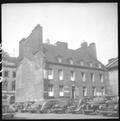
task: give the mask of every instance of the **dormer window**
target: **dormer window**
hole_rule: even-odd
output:
[[[73,64],[73,60],[71,58],[70,60],[70,64]]]
[[[80,61],[80,65],[83,66],[84,64],[84,62],[82,61]]]
[[[62,62],[62,58],[60,57],[58,57],[58,62],[61,63]]]
[[[93,67],[93,64],[92,63],[88,64],[91,66],[89,67]]]
[[[99,64],[98,67],[101,68],[102,68],[101,64]]]

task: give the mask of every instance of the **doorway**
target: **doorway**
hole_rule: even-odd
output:
[[[76,98],[75,97],[75,86],[72,86],[72,99]]]

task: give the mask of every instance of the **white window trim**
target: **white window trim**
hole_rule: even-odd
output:
[[[99,64],[98,67],[101,68],[102,68],[101,64]]]
[[[53,79],[53,70],[51,70],[52,72],[51,71],[52,74],[50,76],[48,72],[48,79]],[[48,71],[49,71],[49,70],[48,69]]]
[[[96,88],[94,88],[94,91],[93,96],[96,96],[97,92],[96,93]]]
[[[71,75],[71,81],[75,81],[75,72],[73,71],[73,76]],[[72,74],[72,73],[71,74]]]
[[[50,96],[54,96],[54,87],[52,85],[52,92],[51,90],[49,91],[48,92],[49,97]],[[49,88],[51,88],[50,86]]]
[[[60,57],[58,57],[58,62],[61,63],[62,62],[62,58]]]
[[[93,65],[94,64],[90,63],[90,67],[93,67]]]
[[[83,72],[82,81],[85,82],[86,81],[86,77],[85,72]]]
[[[84,66],[84,62],[82,61],[80,61],[80,65],[83,66]]]
[[[63,80],[63,70],[61,70],[62,71],[59,71],[58,75],[59,77],[58,76],[59,80]],[[60,74],[60,72],[61,72],[61,73]]]
[[[47,79],[47,70],[45,68],[43,71],[43,72],[44,77],[43,75],[44,79]]]
[[[62,96],[60,97],[64,96],[64,91],[60,92],[59,91],[59,96]]]
[[[70,60],[70,64],[73,64],[73,60],[71,58]]]
[[[47,92],[49,93],[49,96],[54,96],[54,92],[52,91]]]
[[[87,88],[85,86],[84,90],[85,88],[85,93],[82,95],[87,96]]]

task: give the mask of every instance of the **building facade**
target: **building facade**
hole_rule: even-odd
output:
[[[109,61],[107,65],[106,66],[108,70],[109,78],[109,83],[111,90],[111,94],[119,96],[118,95],[118,84],[119,86],[118,81],[118,58],[111,58],[113,59],[109,59]]]
[[[19,56],[20,62],[17,69],[16,96],[16,102],[33,101],[38,101],[43,99],[60,98],[65,98],[69,99],[71,98],[75,99],[80,98],[84,96],[88,96],[105,95],[106,93],[106,86],[108,82],[108,79],[106,67],[100,62],[97,59],[96,47],[95,43],[92,43],[88,46],[87,42],[82,42],[81,47],[75,50],[69,49],[67,43],[58,41],[55,45],[53,45],[49,43],[43,43],[42,32],[42,27],[39,25],[37,25],[32,32],[28,38],[24,39],[21,40],[19,44]]]
[[[15,102],[15,91],[16,75],[16,58],[10,57],[7,53],[3,51],[2,58],[2,98],[3,104],[11,104]]]

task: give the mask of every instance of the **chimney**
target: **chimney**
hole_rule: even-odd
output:
[[[96,59],[97,59],[96,46],[96,44],[95,43],[91,43],[90,45],[89,43],[88,51],[90,54],[90,55]]]
[[[82,44],[81,42],[81,48],[87,48],[88,44],[87,46],[87,42],[83,42]]]
[[[57,41],[56,44],[58,48],[63,49],[67,49],[68,48],[68,44],[65,42],[63,42]]]

